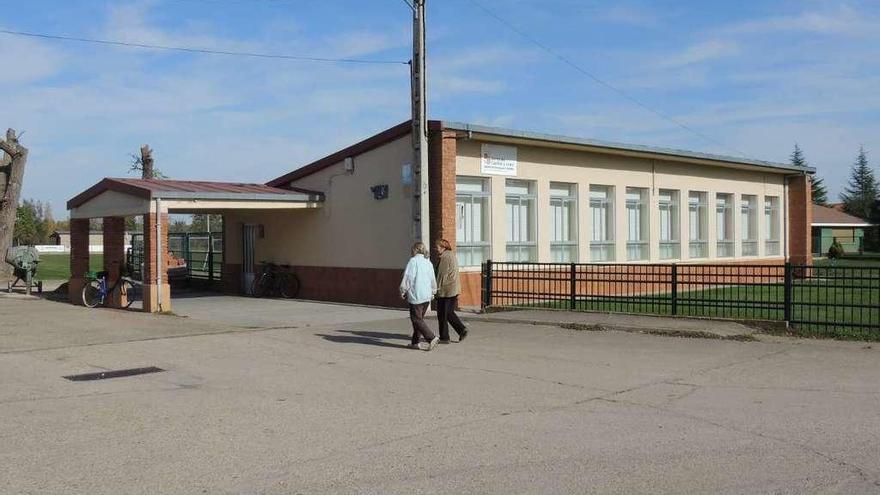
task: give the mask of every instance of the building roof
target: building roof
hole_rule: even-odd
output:
[[[273,201],[297,201],[310,202],[323,201],[323,193],[297,188],[280,188],[262,184],[202,181],[171,180],[161,179],[106,178],[68,201],[67,208],[72,209],[80,206],[106,191],[114,191],[146,199],[189,199],[212,200],[250,200]]]
[[[537,146],[567,145],[597,152],[614,153],[624,153],[651,158],[670,159],[685,159],[705,164],[754,167],[792,173],[816,173],[813,167],[798,167],[790,164],[684,150],[572,137],[447,121],[431,120],[428,125],[431,130],[451,130],[510,140],[526,141]],[[267,182],[268,186],[283,186],[293,181],[312,174],[342,161],[346,158],[359,155],[407,135],[411,132],[411,121],[406,121],[370,137]]]
[[[441,126],[445,129],[510,138],[557,144],[564,144],[582,146],[599,150],[634,152],[664,158],[686,158],[722,164],[745,165],[789,171],[800,173],[814,173],[816,168],[808,167],[800,167],[785,163],[767,161],[727,155],[722,155],[669,148],[582,138],[533,132],[455,122],[449,122],[443,121]]]
[[[812,226],[843,227],[867,227],[872,225],[865,220],[834,208],[813,204],[812,221]]]

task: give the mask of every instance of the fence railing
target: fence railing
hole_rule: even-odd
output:
[[[556,309],[579,311],[609,312],[749,320],[782,321],[804,328],[854,328],[880,330],[880,267],[824,266],[799,265],[653,264],[504,263],[488,261],[483,266],[482,306],[486,307],[509,308]]]
[[[222,277],[223,251],[223,234],[218,232],[210,233],[168,233],[168,250],[176,257],[186,261],[187,276],[192,279],[204,280],[210,282],[220,281]],[[138,273],[143,262],[144,247],[142,234],[133,234],[128,257],[129,266],[134,273]]]

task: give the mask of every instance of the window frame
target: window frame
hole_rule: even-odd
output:
[[[550,181],[550,243],[551,261],[555,263],[577,262],[579,253],[578,230],[579,215],[578,206],[578,183],[573,183]],[[557,225],[565,219],[557,219],[556,212],[568,209],[568,240],[556,240],[557,234]],[[553,192],[563,188],[569,189],[566,196]],[[567,256],[562,256],[563,252]]]
[[[659,248],[658,253],[659,260],[676,260],[681,258],[681,247],[680,202],[681,192],[675,189],[661,188],[658,191],[658,244]],[[668,214],[668,217],[670,238],[664,238],[664,213]],[[664,199],[668,192],[669,201]],[[665,254],[671,249],[671,254]]]
[[[492,223],[491,218],[491,182],[489,178],[474,176],[456,176],[456,253],[459,265],[464,268],[481,266],[486,261],[491,258]],[[471,228],[471,241],[466,241],[462,238],[458,238],[459,216],[458,206],[463,199],[472,205],[477,201],[481,202],[480,229],[482,241],[473,241],[474,222],[472,218],[469,224]],[[481,191],[461,191],[457,188],[461,179],[481,182]],[[466,261],[473,258],[475,252],[480,252],[481,263],[475,264]],[[464,257],[464,253],[470,253],[469,258]],[[470,214],[473,215],[473,207]]]
[[[758,239],[759,235],[758,216],[757,211],[758,196],[750,194],[742,194],[740,197],[740,210],[741,234],[740,238],[741,246],[741,256],[746,257],[754,257],[759,255],[759,243]]]
[[[688,196],[688,215],[689,259],[699,259],[708,258],[708,248],[709,244],[708,237],[708,216],[709,212],[708,197],[708,191],[689,191]],[[697,238],[693,237],[694,230],[692,222],[694,217],[692,214],[696,210],[697,226]]]
[[[505,182],[505,203],[506,217],[510,216],[507,209],[511,206],[511,201],[515,201],[517,207],[521,210],[523,206],[527,207],[528,218],[526,220],[526,236],[531,238],[526,240],[511,240],[511,234],[515,231],[508,221],[507,230],[507,239],[505,245],[505,253],[507,262],[537,262],[537,246],[538,230],[536,181],[530,180],[507,178]],[[529,192],[525,194],[509,192],[509,188],[516,183],[526,185]],[[515,259],[511,259],[511,251],[516,252]],[[521,232],[521,228],[517,228],[516,232]]]
[[[627,240],[626,245],[627,257],[627,261],[645,261],[650,259],[650,214],[649,210],[650,200],[650,192],[648,188],[627,186],[625,189],[625,206],[627,221]],[[633,218],[633,211],[637,212],[637,216],[638,226],[634,229],[632,224]],[[634,231],[638,234],[639,239],[632,239]],[[631,195],[638,195],[637,199],[631,198]]]
[[[590,261],[598,263],[614,262],[616,257],[615,225],[614,186],[598,184],[589,184],[589,207],[591,227],[590,238]],[[605,227],[602,231],[601,239],[595,239],[597,231],[596,222],[596,209],[604,207],[603,212],[605,216]],[[605,198],[594,198],[593,193],[605,193]]]
[[[716,215],[716,257],[721,258],[735,257],[735,228],[734,197],[734,193],[716,193],[715,211]],[[724,218],[724,229],[718,228],[721,224],[717,219]],[[725,200],[723,204],[719,201],[723,198]]]
[[[764,202],[765,224],[765,256],[779,256],[781,252],[780,247],[780,201],[779,196],[764,196]]]

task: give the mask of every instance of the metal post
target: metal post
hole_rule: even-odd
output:
[[[212,284],[214,280],[213,243],[213,236],[209,230],[208,235],[208,254],[207,258],[208,264],[208,276],[209,284]]]
[[[483,297],[482,306],[484,309],[491,306],[492,298],[492,287],[493,265],[491,260],[487,260],[484,265],[483,274],[484,278],[483,291]]]
[[[792,315],[792,295],[793,271],[791,262],[786,262],[784,266],[784,321],[788,324],[790,323]]]
[[[571,262],[570,267],[570,310],[574,311],[576,308],[576,264]]]
[[[678,311],[677,304],[678,306],[678,264],[673,263],[671,267],[671,276],[672,292],[671,311],[672,315],[677,315]]]
[[[427,121],[427,112],[426,99],[427,93],[426,74],[425,31],[425,0],[413,0],[411,5],[413,10],[413,55],[411,63],[412,142],[413,150],[413,170],[416,181],[413,196],[413,236],[415,240],[428,243],[430,234],[429,227],[429,187]]]

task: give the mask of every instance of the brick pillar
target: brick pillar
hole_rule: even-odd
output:
[[[435,130],[429,133],[429,168],[430,228],[431,252],[435,253],[433,247],[436,241],[442,238],[448,239],[454,249],[456,244],[455,193],[457,145],[456,132],[447,130]]]
[[[148,312],[171,311],[171,305],[170,288],[167,277],[167,264],[170,257],[168,250],[168,233],[169,221],[167,213],[150,213],[144,215],[144,276],[143,299],[143,311]],[[163,254],[162,258],[163,266],[159,267],[157,263],[157,245],[156,226],[157,220],[161,221],[162,243]],[[161,271],[161,282],[159,281],[160,269]],[[161,302],[159,297],[161,291]]]
[[[103,217],[103,244],[104,270],[108,272],[107,282],[109,287],[114,287],[121,276],[125,262],[125,219],[122,217]],[[117,308],[122,306],[126,303],[124,296],[117,291],[113,291],[109,296],[109,300],[106,306]]]
[[[795,264],[812,264],[812,239],[811,235],[812,217],[811,177],[806,174],[788,179],[788,205],[789,217],[788,221],[789,235],[789,260]]]
[[[90,232],[89,219],[70,219],[71,238],[70,243],[70,277],[68,285],[68,289],[69,301],[73,304],[82,305],[82,289],[85,283],[85,275],[89,268],[89,234]]]

